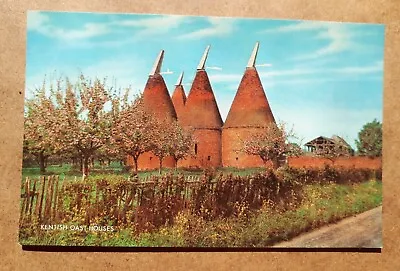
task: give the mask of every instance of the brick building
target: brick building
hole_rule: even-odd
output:
[[[255,65],[259,45],[258,41],[253,50],[240,83],[235,97],[224,125],[205,66],[210,47],[207,47],[199,63],[191,88],[187,97],[182,84],[183,72],[179,77],[171,98],[163,78],[160,72],[164,51],[161,51],[149,76],[143,95],[145,109],[154,114],[161,120],[169,122],[176,120],[184,127],[191,128],[194,132],[195,143],[191,151],[192,155],[178,162],[178,167],[193,168],[220,167],[236,167],[240,168],[251,167],[259,167],[264,165],[262,161],[258,156],[248,155],[241,151],[243,141],[253,134],[261,132],[263,128],[275,121]],[[139,170],[158,168],[159,164],[158,158],[149,152],[139,156],[138,165]],[[163,167],[174,167],[175,163],[171,156],[163,160]]]
[[[240,168],[251,167],[260,167],[264,165],[263,161],[257,156],[247,154],[242,151],[243,141],[249,138],[249,136],[259,133],[267,126],[275,121],[255,65],[259,44],[256,43],[250,58],[230,109],[222,131],[222,162],[224,167],[236,167]]]
[[[223,123],[218,107],[205,67],[206,61],[210,47],[208,46],[203,55],[197,68],[196,74],[186,101],[183,113],[179,121],[183,127],[188,127],[194,130],[194,137],[196,141],[193,147],[193,156],[189,156],[187,159],[183,160],[178,163],[179,167],[201,168],[208,167],[221,167],[222,163],[221,150],[222,146],[221,137],[221,131]]]
[[[160,121],[171,122],[177,120],[177,115],[165,82],[160,72],[164,54],[164,49],[159,54],[149,75],[149,77],[143,92],[143,102],[146,111],[155,115]],[[138,163],[138,170],[155,169],[159,167],[159,159],[151,152],[147,152],[139,156]],[[163,159],[163,167],[171,168],[175,167],[175,160],[170,156]],[[133,163],[128,161],[128,165]]]

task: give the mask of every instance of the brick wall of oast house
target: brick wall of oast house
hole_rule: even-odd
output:
[[[261,158],[258,156],[253,155],[249,155],[242,151],[243,147],[243,141],[248,139],[252,135],[260,132],[262,130],[259,128],[224,128],[222,131],[222,163],[223,167],[247,168],[254,167],[264,167],[265,165]]]
[[[321,168],[326,165],[332,165],[336,167],[358,168],[378,169],[382,167],[382,158],[373,158],[357,156],[351,157],[338,157],[333,164],[331,160],[325,158],[305,156],[299,157],[288,157],[288,165],[294,167],[302,168],[303,167],[308,167]]]
[[[176,111],[175,110],[170,96],[163,77],[159,74],[156,74],[149,77],[143,92],[143,100],[146,111],[147,111],[155,115],[159,120],[164,121],[171,122],[177,119]],[[159,159],[151,152],[146,152],[139,156],[138,163],[138,170],[159,169]],[[175,160],[171,157],[165,157],[163,160],[163,167],[170,168],[175,168]],[[132,166],[134,165],[132,157],[128,157],[128,165]]]
[[[194,150],[195,146],[193,145],[191,150],[191,154],[186,159],[178,161],[178,167],[189,168],[207,168],[212,167],[214,168],[221,167],[222,163],[221,158],[221,129],[201,129],[194,131],[194,137],[198,143],[197,144],[197,155],[194,154]],[[207,158],[210,157],[210,160]]]
[[[159,167],[159,159],[151,152],[146,152],[139,156],[138,163],[138,170],[151,170],[158,169]],[[162,167],[165,168],[173,168],[175,167],[175,163],[174,159],[170,156],[165,158],[164,157]],[[134,165],[133,160],[130,156],[128,159],[128,165],[132,166],[133,167]]]
[[[239,86],[222,131],[222,162],[224,167],[236,167],[240,168],[253,167],[260,167],[264,166],[262,159],[258,156],[246,154],[242,151],[238,153],[239,150],[243,149],[243,141],[249,139],[250,136],[263,131],[261,127],[265,127],[275,122],[274,118],[256,68],[252,67],[246,69]]]
[[[175,89],[171,98],[173,104],[179,121],[184,111],[185,104],[186,100],[186,97],[183,86],[182,85],[178,85]]]
[[[185,127],[189,127],[194,130],[194,137],[197,142],[197,155],[194,157],[189,157],[184,161],[178,162],[178,166],[191,168],[204,167],[221,167],[221,128],[223,123],[207,73],[203,70],[198,70],[195,77],[190,91],[186,100],[184,110],[180,118],[180,123]],[[210,161],[208,160],[208,156],[210,156]]]

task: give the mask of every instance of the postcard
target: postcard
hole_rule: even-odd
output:
[[[327,248],[382,248],[382,132],[384,25],[337,22],[145,14],[90,13],[29,11],[27,16],[26,75],[19,242],[23,245],[51,246],[264,248],[268,247]]]

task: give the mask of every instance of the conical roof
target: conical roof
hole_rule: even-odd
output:
[[[196,75],[186,101],[184,113],[182,120],[183,125],[195,128],[218,129],[222,127],[223,123],[216,101],[209,79],[207,73],[204,69],[205,65],[204,65],[208,54],[209,46],[208,46],[203,56],[197,69]]]
[[[143,99],[144,105],[146,110],[154,115],[161,120],[166,119],[171,121],[176,120],[177,116],[170,96],[167,87],[163,78],[160,73],[161,66],[164,53],[163,49],[157,58],[155,62],[152,70],[150,74],[143,93]]]
[[[258,48],[258,42],[254,49],[239,86],[237,92],[226,119],[224,126],[224,128],[241,127],[264,127],[273,122],[275,122],[275,120],[266,96],[258,73],[255,67],[255,60]]]
[[[183,72],[182,72],[175,86],[176,86],[172,96],[172,102],[174,106],[178,119],[180,119],[183,113],[186,101],[186,95],[184,89],[182,85]]]

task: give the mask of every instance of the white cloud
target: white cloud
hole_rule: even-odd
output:
[[[264,33],[285,32],[303,31],[316,30],[317,30],[325,28],[327,24],[331,24],[327,22],[313,21],[300,21],[298,22],[287,25],[282,26],[275,28],[270,28],[260,32]]]
[[[207,66],[206,69],[213,70],[218,70],[218,71],[222,70],[222,68],[217,66]]]
[[[333,81],[348,80],[348,77],[344,77],[342,76],[347,75],[351,76],[355,75],[374,74],[382,71],[383,69],[382,60],[366,66],[348,66],[332,68],[298,68],[286,69],[267,71],[263,71],[259,72],[259,76],[263,79],[280,78],[290,77],[290,80],[282,80],[281,82],[289,82],[301,83],[314,82],[318,81],[320,82]],[[239,74],[227,73],[223,74],[213,74],[209,75],[210,80],[215,83],[226,82],[239,82],[244,74]],[[312,76],[316,74],[316,77],[306,78],[303,76]]]
[[[341,75],[339,76],[348,75],[352,75],[371,74],[381,72],[383,69],[383,61],[379,61],[369,65],[363,66],[348,66],[332,68],[298,68],[283,70],[279,70],[264,72],[260,72],[260,77],[277,77],[281,76],[314,75],[319,75],[319,80],[321,75],[329,75],[324,78],[331,79],[335,79],[334,75]]]
[[[344,67],[339,69],[335,69],[335,71],[339,73],[350,74],[368,74],[372,73],[381,72],[383,71],[383,61],[378,61],[374,64],[369,66],[364,66]]]
[[[167,15],[163,16],[158,16],[149,18],[141,19],[126,20],[116,21],[111,23],[116,26],[127,27],[131,27],[141,29],[135,33],[135,38],[141,38],[146,37],[152,35],[163,34],[167,33],[171,30],[179,27],[185,22],[187,23],[190,19],[189,17],[172,15]]]
[[[257,64],[254,66],[259,67],[272,67],[272,64],[270,63],[264,63],[262,64]]]
[[[94,37],[103,35],[112,32],[110,28],[107,24],[97,23],[88,23],[84,24],[81,28],[77,29],[67,29],[55,26],[51,24],[51,21],[49,16],[43,13],[37,11],[33,11],[28,13],[28,31],[35,31],[44,35],[47,36],[63,40],[71,40],[86,39]]]
[[[210,26],[200,29],[178,36],[177,39],[186,40],[192,40],[205,38],[215,36],[220,36],[227,35],[233,32],[234,28],[234,20],[230,18],[226,18],[208,17],[207,20]]]
[[[174,74],[174,72],[169,69],[168,69],[165,71],[160,72],[160,74],[167,75]]]
[[[348,24],[333,22],[304,21],[303,21],[300,22],[262,31],[265,33],[285,33],[303,31],[312,31],[316,32],[315,39],[327,40],[329,44],[316,50],[316,51],[297,56],[294,58],[298,60],[315,59],[324,56],[332,55],[344,51],[353,51],[362,47],[362,44],[355,42],[354,37],[361,34],[353,30]]]
[[[67,41],[79,40],[80,41],[94,37],[106,35],[112,32],[117,33],[123,31],[126,33],[126,37],[117,41],[105,41],[97,43],[93,43],[87,42],[82,44],[77,42],[77,45],[81,46],[116,46],[128,43],[153,35],[154,38],[158,35],[167,33],[171,30],[180,26],[184,21],[187,22],[190,18],[183,16],[156,16],[144,19],[128,20],[116,20],[105,23],[87,23],[76,29],[71,29],[55,26],[51,21],[49,16],[44,13],[36,11],[28,12],[28,30],[37,32],[47,36]],[[127,31],[132,28],[136,28],[137,30],[132,37]]]
[[[368,77],[363,77],[362,80],[382,80],[382,75],[381,73],[383,69],[382,60],[366,66],[348,66],[332,68],[297,68],[266,71],[258,72],[265,88],[270,88],[276,85],[310,84],[331,82],[335,82],[357,80],[361,78],[357,76],[368,75]],[[220,73],[208,75],[212,83],[225,83],[229,85],[228,90],[236,90],[242,78],[243,74],[235,73]]]
[[[27,29],[29,30],[33,30],[40,31],[40,29],[50,21],[49,17],[40,12],[36,11],[28,11],[27,22]]]

